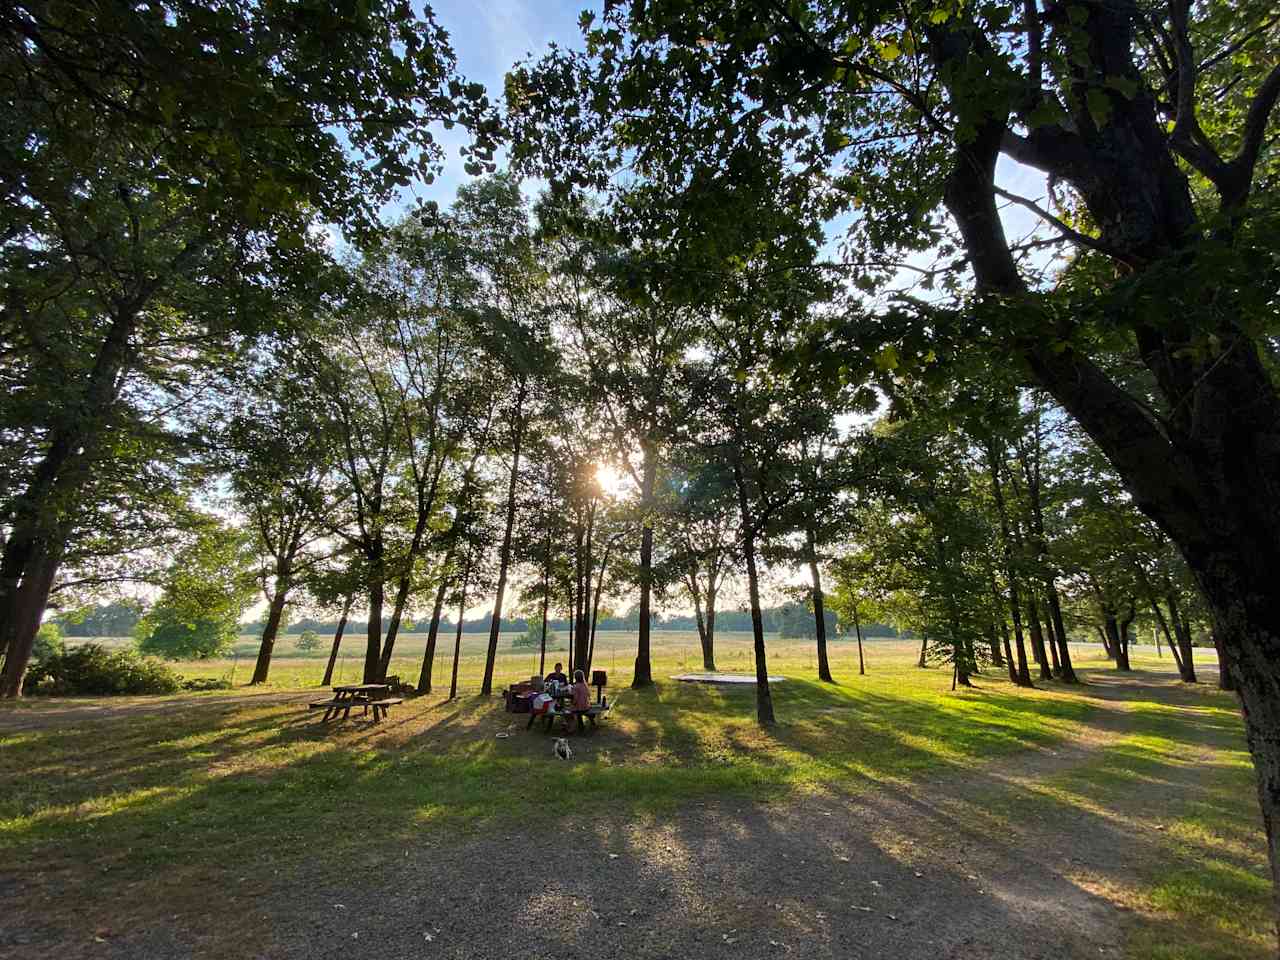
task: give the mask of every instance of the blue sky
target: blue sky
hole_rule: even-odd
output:
[[[539,56],[553,41],[567,47],[580,45],[579,15],[582,10],[601,6],[588,0],[433,0],[430,4],[439,23],[449,32],[461,73],[468,81],[485,84],[493,101],[501,103],[504,75],[511,66],[531,54]],[[457,149],[466,135],[456,129],[452,132],[440,130],[438,136],[448,149],[443,173],[430,185],[415,185],[410,196],[425,200],[434,200],[444,206],[452,202],[459,184],[467,180]]]
[[[566,47],[582,43],[578,20],[582,9],[600,10],[600,0],[431,0],[437,21],[449,32],[461,74],[470,81],[484,83],[495,103],[501,101],[504,74],[515,62],[543,53],[552,41]],[[443,171],[431,185],[416,184],[405,194],[406,207],[415,200],[433,200],[446,207],[454,200],[458,186],[467,179],[457,149],[466,140],[463,130],[446,131],[442,129],[436,133],[447,152]],[[1042,203],[1046,202],[1044,176],[1002,156],[996,177],[1002,187]],[[1035,216],[1020,207],[1008,206],[1001,213],[1010,237],[1021,237],[1037,226]],[[526,192],[536,192],[538,184],[529,184]]]

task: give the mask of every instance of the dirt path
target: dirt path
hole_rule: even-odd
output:
[[[1099,708],[1071,743],[903,786],[885,784],[854,796],[834,792],[769,804],[723,800],[689,805],[656,822],[627,822],[568,804],[553,834],[543,824],[501,826],[441,843],[424,840],[390,852],[382,845],[338,875],[318,867],[254,872],[233,895],[240,915],[211,920],[194,909],[160,924],[132,924],[124,890],[117,922],[99,940],[37,925],[0,938],[8,956],[167,957],[381,958],[682,958],[686,957],[899,958],[910,960],[1118,957],[1131,916],[1107,891],[1139,882],[1156,849],[1148,798],[1135,798],[1132,810],[1062,812],[1037,793],[1045,779],[1091,763],[1134,729],[1129,702],[1140,688],[1168,683],[1161,700],[1193,712],[1195,700],[1166,678],[1093,676],[1089,689]],[[1165,799],[1196,788],[1194,764],[1160,784]],[[1192,742],[1191,757],[1212,755],[1212,746]]]

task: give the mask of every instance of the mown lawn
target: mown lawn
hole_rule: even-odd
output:
[[[776,799],[816,792],[851,794],[940,777],[1073,741],[1091,729],[1102,703],[1095,692],[1054,686],[1018,692],[994,670],[976,688],[951,692],[948,671],[916,669],[914,644],[880,641],[867,643],[869,674],[859,678],[852,644],[836,650],[837,686],[815,682],[808,645],[775,641],[770,670],[790,677],[773,689],[780,725],[766,733],[754,723],[754,692],[662,681],[650,691],[630,691],[624,637],[604,638],[596,664],[610,670],[615,713],[599,731],[578,739],[576,763],[554,762],[548,737],[501,710],[500,700],[477,698],[479,652],[470,648],[461,668],[464,695],[451,703],[437,693],[406,702],[378,727],[360,721],[326,727],[282,691],[316,683],[316,662],[283,660],[266,696],[186,696],[160,710],[96,718],[73,712],[54,722],[38,722],[41,712],[68,708],[68,701],[29,705],[0,722],[0,864],[38,865],[57,879],[52,909],[85,909],[107,901],[124,885],[161,913],[194,877],[210,910],[242,878],[298,862],[351,863],[409,841],[441,841],[458,831],[497,830],[505,820],[555,816],[564,797],[617,817],[670,816],[692,800],[726,796]],[[1015,826],[1029,796],[1042,816],[1081,810],[1112,830],[1153,817],[1166,826],[1151,849],[1151,876],[1135,887],[1109,893],[1152,921],[1135,926],[1132,955],[1189,958],[1261,956],[1268,941],[1268,886],[1253,807],[1251,775],[1232,701],[1205,685],[1123,703],[1123,730],[1082,763],[1012,784],[978,806],[993,830]],[[655,677],[695,667],[689,636],[672,634],[659,643]],[[744,638],[729,637],[720,660],[722,669],[748,669]],[[527,674],[529,655],[504,653],[498,675],[504,682]],[[416,679],[416,659],[409,656],[392,671]],[[1081,647],[1081,666],[1100,669],[1097,653]],[[1135,668],[1159,663],[1140,653]],[[221,664],[199,665],[213,676]]]

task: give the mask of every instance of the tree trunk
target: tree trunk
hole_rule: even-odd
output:
[[[541,620],[541,628],[538,675],[545,678],[545,659],[548,628],[547,619],[549,614],[550,592],[550,546],[548,533],[548,541],[544,569],[542,613]]]
[[[453,554],[452,547],[446,554],[441,570],[441,578],[433,605],[432,613],[417,690],[419,694],[431,693],[432,689],[434,662],[439,628],[443,611],[443,606],[449,583],[449,567]]]
[[[289,574],[285,572],[276,577],[276,590],[270,603],[268,617],[262,634],[259,652],[250,685],[257,685],[267,681],[274,646],[283,616],[289,584]]]
[[[509,567],[516,508],[516,496],[524,423],[522,407],[525,390],[522,386],[513,443],[513,457],[507,497],[507,509],[504,536],[500,552],[498,576],[493,613],[490,629],[484,674],[480,694],[486,696],[491,695],[494,669]]]
[[[1226,691],[1237,691],[1237,684],[1227,662],[1224,649],[1216,629],[1212,636],[1218,659],[1219,671],[1219,689]]]
[[[1002,548],[1006,577],[1009,587],[1009,603],[1017,654],[1017,673],[1015,683],[1021,686],[1032,686],[1026,655],[1023,636],[1018,581],[1015,572],[1010,528],[1000,475],[1000,457],[995,439],[987,439],[986,453],[993,494],[1000,523]]]
[[[455,645],[453,653],[449,699],[452,700],[457,698],[457,686],[461,643],[466,605],[466,597],[471,569],[471,556],[469,551],[464,567],[459,600],[459,615],[455,635]]]
[[[16,698],[22,696],[22,683],[38,629],[48,602],[48,597],[59,565],[60,553],[47,553],[47,545],[41,544],[30,556],[21,582],[10,598],[9,614],[12,631],[0,677],[0,698]]]
[[[70,517],[74,517],[90,473],[105,421],[110,416],[124,382],[123,374],[139,312],[155,287],[136,295],[133,303],[113,317],[81,392],[69,389],[57,424],[49,432],[47,450],[34,468],[29,486],[13,501],[7,518],[10,528],[0,560],[0,651],[5,654],[3,671],[0,675],[0,698],[20,698],[23,678],[56,574],[66,549]]]
[[[369,609],[367,623],[367,641],[362,683],[376,683],[380,678],[382,620],[384,597],[384,584],[379,577],[369,587]]]
[[[385,680],[389,669],[394,647],[412,583],[412,573],[407,571],[399,580],[391,618],[383,644],[379,665],[379,680]]]
[[[657,466],[657,455],[651,444],[644,445],[644,459],[641,494],[641,503],[645,518],[642,531],[639,574],[640,588],[638,640],[632,688],[640,688],[652,685],[651,654],[651,611],[653,528],[649,515],[653,505]]]
[[[865,675],[865,668],[863,648],[863,639],[860,627],[860,621],[857,609],[857,605],[855,601],[852,608],[859,655],[859,675]]]
[[[715,658],[714,659],[715,643],[716,601],[718,591],[714,583],[714,576],[707,592],[706,613],[706,635],[703,650],[704,666],[706,670],[716,671]]]
[[[817,562],[816,537],[812,528],[808,528],[806,532],[808,552],[808,564],[811,576],[813,606],[814,610],[818,673],[819,680],[830,683],[834,682],[829,667],[825,620],[824,599],[820,573]]]
[[[1193,645],[1189,626],[1186,621],[1181,615],[1175,593],[1170,592],[1167,600],[1180,654],[1179,661],[1179,668],[1181,679],[1187,683],[1197,683],[1197,678],[1194,663]]]
[[[353,595],[348,595],[345,599],[341,615],[337,625],[327,665],[321,685],[326,687],[331,686],[333,674],[340,647],[348,620],[349,611],[353,603]]]
[[[1127,671],[1131,670],[1129,655],[1129,629],[1136,616],[1133,602],[1131,600],[1128,612],[1123,620],[1119,621],[1115,640],[1116,648],[1116,664],[1118,670]]]
[[[1078,678],[1075,674],[1069,648],[1069,644],[1062,616],[1060,598],[1054,580],[1050,576],[1046,590],[1046,598],[1049,609],[1051,622],[1056,643],[1058,647],[1061,667],[1061,680],[1066,683],[1079,683]]]
[[[921,646],[917,666],[919,668],[927,668],[927,663],[928,637],[926,632],[922,631]]]
[[[695,610],[695,621],[699,638],[704,670],[714,671],[713,658],[709,649],[706,624],[704,616],[700,589],[698,585],[696,564],[688,575],[688,583]]]
[[[758,573],[755,548],[754,522],[748,497],[746,481],[740,460],[734,459],[734,475],[743,533],[744,558],[748,576],[749,597],[753,632],[753,647],[756,675],[757,720],[761,726],[770,727],[775,721],[767,670],[762,611],[760,602]]]
[[[1046,653],[1043,632],[1038,614],[1038,610],[1033,594],[1029,593],[1027,598],[1028,606],[1028,623],[1030,632],[1032,649],[1040,670],[1040,680],[1052,680],[1053,674]]]

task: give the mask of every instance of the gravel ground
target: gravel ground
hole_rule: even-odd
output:
[[[1124,730],[1122,703],[1104,700],[1097,716],[1072,744],[903,787],[886,784],[856,796],[828,794],[769,804],[724,800],[693,804],[661,822],[627,822],[571,806],[550,834],[543,819],[389,850],[383,842],[337,877],[331,869],[256,871],[236,893],[234,915],[214,918],[200,916],[198,878],[170,921],[132,924],[125,889],[111,929],[69,931],[15,907],[33,905],[18,884],[0,885],[0,956],[22,960],[39,957],[170,958],[194,957],[299,958],[505,958],[575,960],[594,958],[991,958],[999,960],[1120,956],[1126,913],[1103,895],[1113,883],[1133,882],[1134,870],[1152,857],[1151,834],[1080,811],[1077,822],[1048,821],[1031,810],[1011,827],[985,817],[990,797],[1015,795],[1045,772],[1081,763]],[[20,931],[4,926],[25,913]]]

